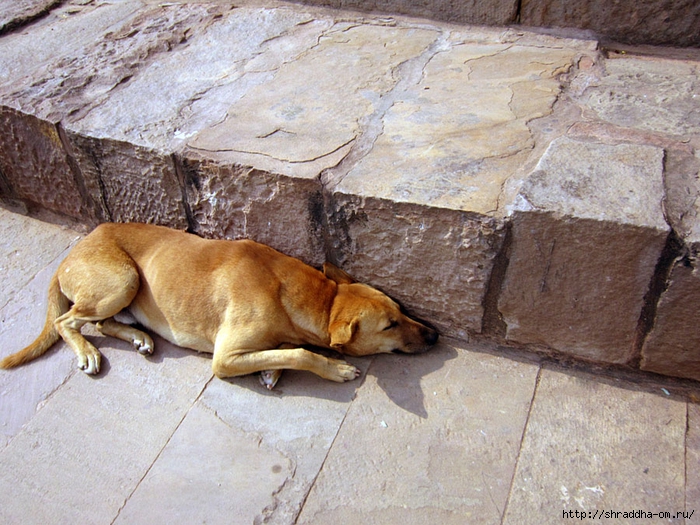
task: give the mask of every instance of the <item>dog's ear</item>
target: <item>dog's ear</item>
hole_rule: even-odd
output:
[[[357,329],[357,320],[353,320],[349,322],[345,321],[335,321],[329,326],[330,338],[331,336],[330,346],[336,350],[342,351],[343,347],[349,343],[354,336]]]
[[[331,263],[327,262],[323,264],[323,272],[326,277],[334,281],[339,284],[352,284],[358,282],[348,274]]]

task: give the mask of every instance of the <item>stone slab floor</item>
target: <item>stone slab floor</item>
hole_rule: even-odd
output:
[[[253,523],[306,524],[535,524],[573,522],[632,523],[700,523],[700,389],[696,383],[567,367],[539,359],[521,357],[489,343],[445,340],[429,354],[418,356],[386,356],[353,360],[364,372],[359,380],[338,386],[305,373],[286,372],[274,392],[263,391],[254,376],[225,382],[212,376],[209,358],[156,340],[157,353],[149,360],[130,350],[124,342],[91,335],[105,356],[104,372],[94,378],[77,371],[72,353],[61,343],[41,359],[13,371],[0,371],[0,524],[249,524]],[[10,354],[34,338],[43,323],[46,287],[53,270],[80,237],[79,233],[0,209],[0,354]]]

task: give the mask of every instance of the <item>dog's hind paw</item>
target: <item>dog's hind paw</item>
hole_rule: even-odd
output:
[[[260,383],[269,390],[272,390],[278,381],[282,374],[282,370],[264,370],[266,371],[261,371],[259,379]]]
[[[101,354],[96,350],[92,352],[78,356],[78,367],[88,375],[93,375],[99,373],[100,369],[101,359]]]

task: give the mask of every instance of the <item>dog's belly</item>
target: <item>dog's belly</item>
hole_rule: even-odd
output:
[[[177,327],[172,327],[164,320],[157,320],[148,315],[136,304],[133,304],[126,310],[136,321],[151,331],[170,342],[178,346],[202,352],[210,353],[214,353],[214,346],[212,342],[201,336],[177,329]]]

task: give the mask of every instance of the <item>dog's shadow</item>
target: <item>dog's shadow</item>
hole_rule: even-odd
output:
[[[272,390],[268,390],[259,383],[259,374],[225,379],[231,384],[254,391],[263,396],[282,397],[291,396],[312,397],[344,403],[351,402],[356,396],[359,389],[366,388],[367,376],[374,378],[371,382],[377,385],[396,406],[422,418],[428,417],[422,382],[423,378],[443,368],[446,362],[457,357],[457,351],[449,345],[439,344],[424,354],[410,355],[401,354],[381,355],[358,358],[344,356],[332,351],[321,349],[311,349],[332,358],[344,358],[359,368],[363,374],[358,380],[340,384],[325,380],[308,372],[285,370],[277,386]],[[103,351],[101,371],[95,378],[99,378],[110,373],[111,367],[110,361],[114,359],[120,361],[125,357],[124,353],[135,353],[128,343],[97,335],[90,334],[87,338]],[[156,349],[153,355],[146,357],[148,362],[164,366],[177,366],[177,363],[167,363],[198,353],[171,344],[156,336],[154,338]],[[204,359],[211,360],[210,354],[198,354]]]
[[[454,348],[446,345],[439,345],[424,354],[414,355],[377,355],[368,373],[376,378],[376,383],[384,392],[390,400],[402,409],[407,411],[424,419],[428,417],[428,413],[425,402],[425,395],[423,381],[425,377],[443,368],[448,361],[456,358],[458,354]]]
[[[292,396],[315,397],[345,403],[350,402],[356,397],[359,390],[379,387],[392,402],[400,408],[422,418],[428,417],[422,382],[423,378],[443,368],[446,362],[457,357],[457,351],[448,345],[439,345],[424,354],[412,355],[381,355],[358,358],[343,356],[329,351],[313,349],[324,355],[334,358],[343,358],[352,363],[363,372],[358,380],[340,384],[325,380],[307,372],[285,370],[275,389],[270,391],[261,386],[256,375],[226,380],[241,387],[257,391],[262,395],[280,397]],[[367,385],[368,377],[372,378]]]

